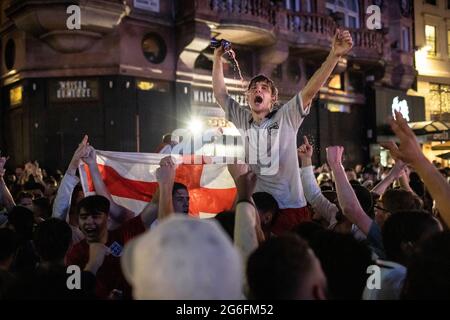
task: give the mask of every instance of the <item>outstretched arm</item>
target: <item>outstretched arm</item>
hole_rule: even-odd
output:
[[[373,220],[365,213],[360,204],[353,189],[346,176],[344,168],[342,165],[342,156],[344,149],[342,146],[331,146],[326,149],[327,159],[335,179],[336,190],[338,198],[339,204],[345,216],[365,234],[368,235]]]
[[[390,123],[392,129],[400,141],[400,146],[398,147],[394,144],[390,145],[390,151],[392,155],[411,165],[419,175],[433,198],[436,202],[436,205],[445,223],[450,227],[450,186],[442,175],[431,162],[427,159],[423,153],[414,133],[408,125],[407,122],[400,113],[396,111],[395,114],[395,119],[392,119]]]
[[[264,235],[261,228],[258,212],[257,211],[252,196],[256,186],[256,177],[254,173],[249,170],[248,165],[244,164],[228,164],[228,170],[233,178],[237,189],[237,202],[235,212],[234,239],[234,244],[239,249],[245,266],[245,264],[249,255],[258,247],[258,243],[264,240]]]
[[[159,201],[158,220],[161,221],[169,216],[174,213],[173,203],[173,199],[172,195],[177,165],[172,157],[168,156],[160,160],[160,167],[156,171],[156,175],[158,183],[159,197]]]
[[[349,31],[342,31],[338,29],[334,37],[333,41],[332,48],[327,58],[320,68],[315,72],[313,76],[308,82],[301,92],[301,96],[303,104],[303,108],[307,108],[311,102],[314,97],[325,83],[330,76],[336,65],[341,57],[348,53],[351,49],[353,45],[352,38]]]
[[[212,78],[213,90],[215,98],[221,107],[225,109],[228,92],[226,86],[223,72],[222,57],[225,52],[221,45],[220,47],[216,48],[214,52],[213,68],[212,73]]]
[[[338,208],[323,195],[319,186],[315,178],[312,166],[312,160],[313,148],[310,144],[306,136],[304,136],[304,143],[297,150],[298,156],[301,162],[302,167],[301,172],[301,181],[303,186],[305,198],[311,205],[314,211],[316,212],[328,222],[330,226],[335,225],[337,221],[336,218],[336,213],[338,212]]]
[[[57,194],[54,201],[52,215],[54,217],[65,221],[67,217],[71,203],[71,198],[73,191],[75,187],[79,182],[79,178],[75,175],[81,159],[85,154],[87,145],[88,137],[89,136],[85,135],[75,151],[64,176],[58,189]]]
[[[400,160],[397,160],[387,176],[374,187],[371,191],[379,195],[383,195],[386,190],[394,181],[396,179],[400,177],[404,171],[405,166],[406,166],[404,162]]]

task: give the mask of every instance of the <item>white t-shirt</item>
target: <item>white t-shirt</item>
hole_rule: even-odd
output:
[[[303,120],[309,113],[309,107],[304,111],[300,92],[281,107],[273,111],[258,125],[253,122],[250,109],[239,104],[229,96],[224,109],[227,117],[241,132],[246,152],[246,162],[250,164],[252,170],[257,176],[256,192],[268,192],[277,200],[280,208],[298,208],[305,207],[306,203],[298,171],[299,165],[297,155],[297,132]]]

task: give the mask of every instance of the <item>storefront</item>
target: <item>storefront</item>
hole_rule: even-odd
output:
[[[21,164],[29,160],[37,160],[45,167],[52,169],[64,169],[70,161],[74,151],[84,134],[88,134],[90,143],[98,149],[103,150],[137,152],[152,152],[159,143],[163,134],[177,128],[177,113],[172,82],[146,79],[141,80],[134,77],[118,76],[101,77],[54,78],[40,79],[27,79],[2,88],[2,126],[5,130],[2,139],[2,153],[11,156],[11,164]]]

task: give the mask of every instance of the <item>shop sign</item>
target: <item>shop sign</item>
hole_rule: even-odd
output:
[[[55,81],[50,84],[50,100],[53,102],[76,101],[93,100],[97,100],[99,97],[98,80],[88,79],[90,80],[61,80]]]

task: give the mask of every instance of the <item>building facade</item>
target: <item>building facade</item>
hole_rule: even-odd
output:
[[[415,61],[418,77],[416,94],[425,97],[426,111],[426,119],[429,121],[441,121],[448,124],[450,123],[450,1],[444,0],[415,0],[414,4],[415,8],[415,42],[416,46]],[[437,156],[443,153],[450,151],[450,148],[441,148],[437,146],[444,142],[449,141],[448,131],[443,133],[429,136],[427,140],[423,141],[423,145],[424,151],[429,159],[441,162],[446,162]]]
[[[20,164],[29,159],[36,159],[49,168],[62,168],[67,165],[74,149],[84,133],[89,133],[91,142],[96,148],[106,150],[152,152],[158,144],[162,134],[178,128],[188,127],[193,118],[201,119],[205,128],[218,126],[233,130],[214,100],[211,82],[212,50],[209,46],[211,37],[223,38],[231,41],[238,62],[228,61],[224,68],[228,90],[240,103],[245,104],[246,82],[254,75],[262,73],[272,77],[279,89],[281,102],[287,101],[300,90],[325,59],[330,49],[333,36],[337,27],[348,28],[353,35],[354,47],[350,54],[341,60],[326,86],[322,88],[314,102],[311,113],[300,128],[298,139],[307,134],[316,146],[315,162],[325,161],[325,146],[336,144],[345,145],[348,163],[366,162],[376,151],[380,125],[376,120],[380,102],[376,101],[379,91],[388,88],[399,91],[397,96],[405,95],[414,81],[416,73],[413,66],[412,25],[412,5],[410,1],[352,0],[288,0],[280,1],[258,0],[126,0],[98,0],[84,1],[6,0],[1,2],[0,32],[1,40],[1,149],[10,155],[12,164]],[[379,7],[379,29],[367,28],[367,21],[373,15],[368,6]],[[68,9],[74,3],[80,10],[80,28],[68,28],[76,25],[76,12]]]

